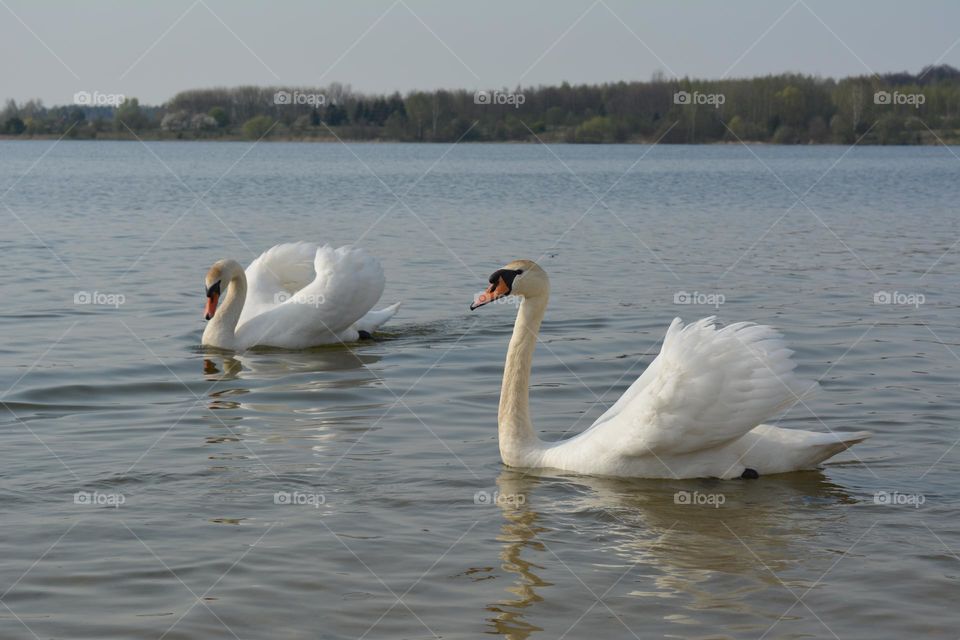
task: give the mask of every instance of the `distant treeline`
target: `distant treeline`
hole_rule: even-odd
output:
[[[650,82],[524,87],[487,91],[443,90],[373,95],[359,93],[337,83],[324,87],[248,87],[203,89],[180,92],[163,106],[141,106],[136,98],[83,92],[75,97],[77,104],[47,108],[37,99],[20,104],[10,99],[0,114],[0,134],[19,137],[46,136],[81,138],[211,139],[325,139],[433,142],[472,141],[537,141],[581,143],[664,142],[668,143],[763,142],[790,144],[820,143],[903,144],[954,143],[960,141],[960,70],[943,65],[927,67],[917,74],[904,73],[831,79],[794,74],[723,80],[668,79],[658,74]]]

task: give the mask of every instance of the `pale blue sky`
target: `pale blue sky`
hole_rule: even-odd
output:
[[[741,76],[792,71],[832,76],[918,69],[937,60],[960,67],[960,2],[921,0],[914,2],[847,0],[694,1],[646,2],[622,0],[359,0],[332,2],[313,0],[166,0],[159,2],[112,0],[0,0],[0,98],[42,98],[47,105],[68,103],[77,90],[123,93],[151,104],[161,103],[183,88],[244,85],[313,85],[339,81],[363,92],[461,87],[470,89],[535,84],[646,80],[658,69],[669,75],[704,77]]]

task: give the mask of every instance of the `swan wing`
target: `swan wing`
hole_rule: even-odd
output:
[[[737,323],[718,329],[712,316],[685,326],[677,317],[668,329],[659,356],[614,405],[578,438],[588,438],[605,449],[629,456],[656,455],[678,455],[713,448],[738,438],[791,405],[802,395],[816,386],[814,382],[800,380],[794,373],[795,363],[780,334],[770,327],[751,323]]]
[[[308,284],[284,298],[282,302],[254,316],[238,327],[238,337],[246,346],[263,345],[297,348],[335,342],[341,339],[341,335],[371,310],[382,294],[385,284],[384,272],[378,260],[362,249],[346,246],[335,249],[328,245],[316,249],[313,260],[314,279]]]
[[[317,244],[306,242],[297,242],[276,245],[263,253],[246,268],[245,272],[247,283],[247,293],[244,306],[238,324],[242,325],[250,319],[280,305],[294,293],[311,284],[316,278],[315,259],[319,248]]]

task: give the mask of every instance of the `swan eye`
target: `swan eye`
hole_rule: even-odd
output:
[[[521,275],[525,272],[521,269],[515,271],[517,275]]]
[[[206,296],[210,298],[215,295],[219,296],[221,293],[221,281],[219,280],[216,282],[207,289]]]

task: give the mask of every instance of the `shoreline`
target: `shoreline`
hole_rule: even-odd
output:
[[[359,138],[324,136],[274,136],[258,139],[252,139],[241,135],[197,136],[193,137],[145,134],[136,137],[129,135],[105,133],[94,137],[66,136],[54,134],[10,135],[0,133],[0,142],[13,141],[54,141],[58,142],[79,141],[172,142],[292,143],[411,144],[485,144],[508,145],[548,144],[579,146],[613,146],[638,145],[693,146],[736,145],[742,144],[770,146],[852,146],[852,143],[830,142],[778,143],[765,140],[718,140],[694,143],[647,140],[631,140],[620,142],[570,142],[566,140],[542,136],[536,140],[448,140],[423,141],[376,138]],[[853,145],[868,147],[909,147],[960,146],[960,136],[941,136],[915,142],[890,144],[861,140]]]

